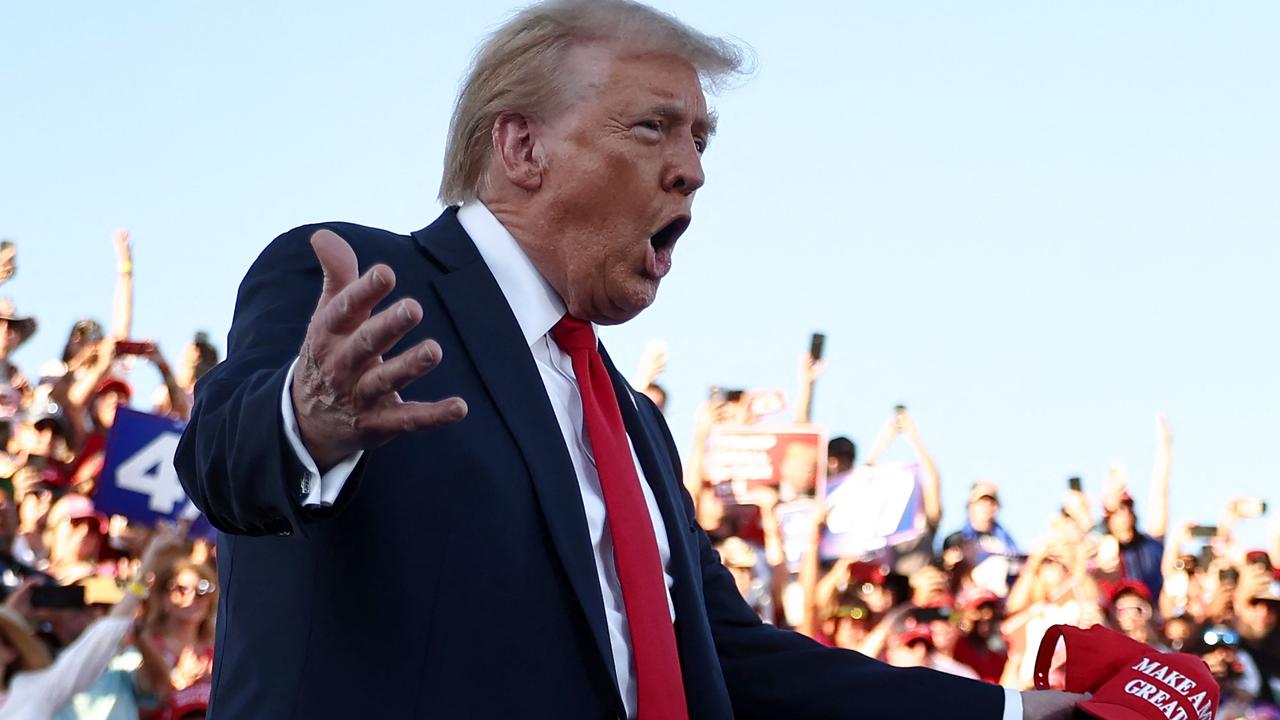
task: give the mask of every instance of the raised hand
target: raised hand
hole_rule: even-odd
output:
[[[378,264],[359,277],[356,254],[344,240],[330,230],[319,230],[310,239],[324,273],[323,291],[304,338],[290,391],[303,442],[322,472],[357,451],[377,447],[401,433],[453,424],[466,416],[467,406],[461,398],[454,397],[436,402],[404,402],[398,392],[436,367],[443,357],[439,344],[429,338],[389,360],[382,356],[422,320],[422,308],[414,299],[402,299],[373,316],[373,307],[390,294],[396,282],[392,269]]]

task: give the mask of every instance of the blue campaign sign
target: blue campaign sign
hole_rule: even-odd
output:
[[[96,507],[104,513],[122,515],[139,524],[150,525],[161,519],[175,521],[182,518],[197,519],[192,529],[193,537],[212,533],[207,522],[188,499],[178,479],[173,460],[185,423],[166,417],[119,408],[107,440],[103,469],[94,498]]]

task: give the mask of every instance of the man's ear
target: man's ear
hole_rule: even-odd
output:
[[[505,112],[496,117],[491,133],[494,152],[503,176],[511,183],[531,193],[539,188],[542,180],[543,162],[541,148],[536,147],[535,138],[536,125],[527,116],[517,113]]]

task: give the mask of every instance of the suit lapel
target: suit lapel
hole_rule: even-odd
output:
[[[612,680],[616,676],[604,608],[577,477],[539,372],[518,325],[495,279],[456,218],[456,208],[449,208],[432,226],[413,234],[426,251],[448,271],[433,283],[452,319],[467,352],[524,457],[556,551],[585,614],[597,648]]]

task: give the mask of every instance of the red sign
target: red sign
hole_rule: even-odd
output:
[[[827,465],[827,439],[825,429],[816,427],[761,428],[753,426],[716,426],[710,432],[704,462],[704,478],[712,485],[730,483],[736,496],[753,486],[764,485],[778,488],[780,496],[785,500],[798,496],[813,495],[824,485]]]

